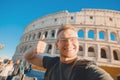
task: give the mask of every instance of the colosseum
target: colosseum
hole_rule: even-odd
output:
[[[40,38],[42,34],[45,34],[45,41],[47,42],[47,46],[45,52],[45,54],[48,54],[52,56],[59,56],[59,51],[56,49],[55,44],[55,43],[57,39],[57,32],[58,30],[61,26],[61,24],[70,24],[77,28],[78,32],[79,44],[79,50],[78,55],[79,57],[95,61],[98,65],[99,66],[104,69],[111,74],[114,79],[117,80],[118,76],[120,76],[120,11],[111,10],[99,9],[83,9],[79,12],[69,12],[65,10],[65,11],[58,12],[44,16],[35,20],[32,22],[26,27],[22,37],[21,38],[19,45],[16,47],[16,51],[13,57],[13,60],[20,59],[24,60],[23,57],[23,55],[26,50],[27,49],[35,45]]]

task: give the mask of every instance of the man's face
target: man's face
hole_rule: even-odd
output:
[[[61,31],[58,35],[58,43],[57,41],[56,45],[60,52],[60,56],[63,57],[69,58],[77,56],[78,51],[79,47],[78,45],[79,45],[77,37],[77,32],[74,31],[70,29],[66,29],[68,30]]]

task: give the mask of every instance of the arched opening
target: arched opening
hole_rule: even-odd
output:
[[[55,36],[55,30],[53,30],[52,29],[50,38],[54,38]]]
[[[39,39],[41,35],[41,32],[39,32],[37,38]]]
[[[116,40],[116,36],[115,33],[111,32],[110,35],[110,39],[111,41],[115,41]]]
[[[35,33],[33,36],[33,41],[35,39],[36,35]]]
[[[107,58],[106,51],[103,49],[101,49],[101,58]]]
[[[79,46],[79,49],[78,56],[83,56],[83,48],[80,44]]]
[[[93,47],[89,47],[88,50],[88,56],[91,57],[95,57],[95,51]]]
[[[27,46],[25,46],[24,49],[23,53],[27,50]]]
[[[78,37],[80,38],[84,38],[84,31],[83,30],[79,30],[78,33]]]
[[[119,60],[117,51],[113,50],[114,60]]]
[[[28,40],[28,36],[26,36],[25,39],[26,42]]]
[[[89,47],[88,50],[88,56],[91,57],[95,57],[95,51],[93,47]]]
[[[89,30],[88,33],[88,38],[93,39],[94,39],[94,31],[93,30]]]
[[[99,39],[104,40],[105,39],[105,35],[103,31],[100,31],[99,34]]]
[[[47,53],[51,54],[49,53],[51,53],[52,45],[50,43],[48,46]]]
[[[81,46],[79,46],[79,51],[83,51],[83,47]]]
[[[31,38],[31,34],[29,34],[29,41]]]
[[[45,34],[45,38],[47,38],[48,32],[46,30]]]

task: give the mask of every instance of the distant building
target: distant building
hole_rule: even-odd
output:
[[[59,51],[56,49],[55,44],[56,40],[57,42],[57,32],[58,30],[61,26],[61,24],[70,24],[76,27],[78,31],[79,43],[79,49],[78,56],[82,58],[84,58],[95,61],[101,67],[110,73],[115,80],[117,80],[117,75],[120,74],[120,11],[109,10],[95,9],[82,9],[82,11],[78,12],[72,12],[64,11],[51,14],[44,16],[35,20],[29,24],[26,28],[22,37],[21,36],[21,41],[19,45],[16,47],[16,51],[13,57],[13,60],[19,59],[23,59],[23,55],[26,50],[31,47],[35,45],[40,38],[42,34],[45,34],[46,40],[45,40],[48,44],[45,51],[46,54],[50,54],[52,56],[59,56]],[[115,68],[116,69],[114,72],[114,74],[111,73],[114,71],[110,70]]]

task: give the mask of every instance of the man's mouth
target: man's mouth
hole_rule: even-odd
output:
[[[64,48],[64,50],[70,51],[74,49],[75,48]]]

